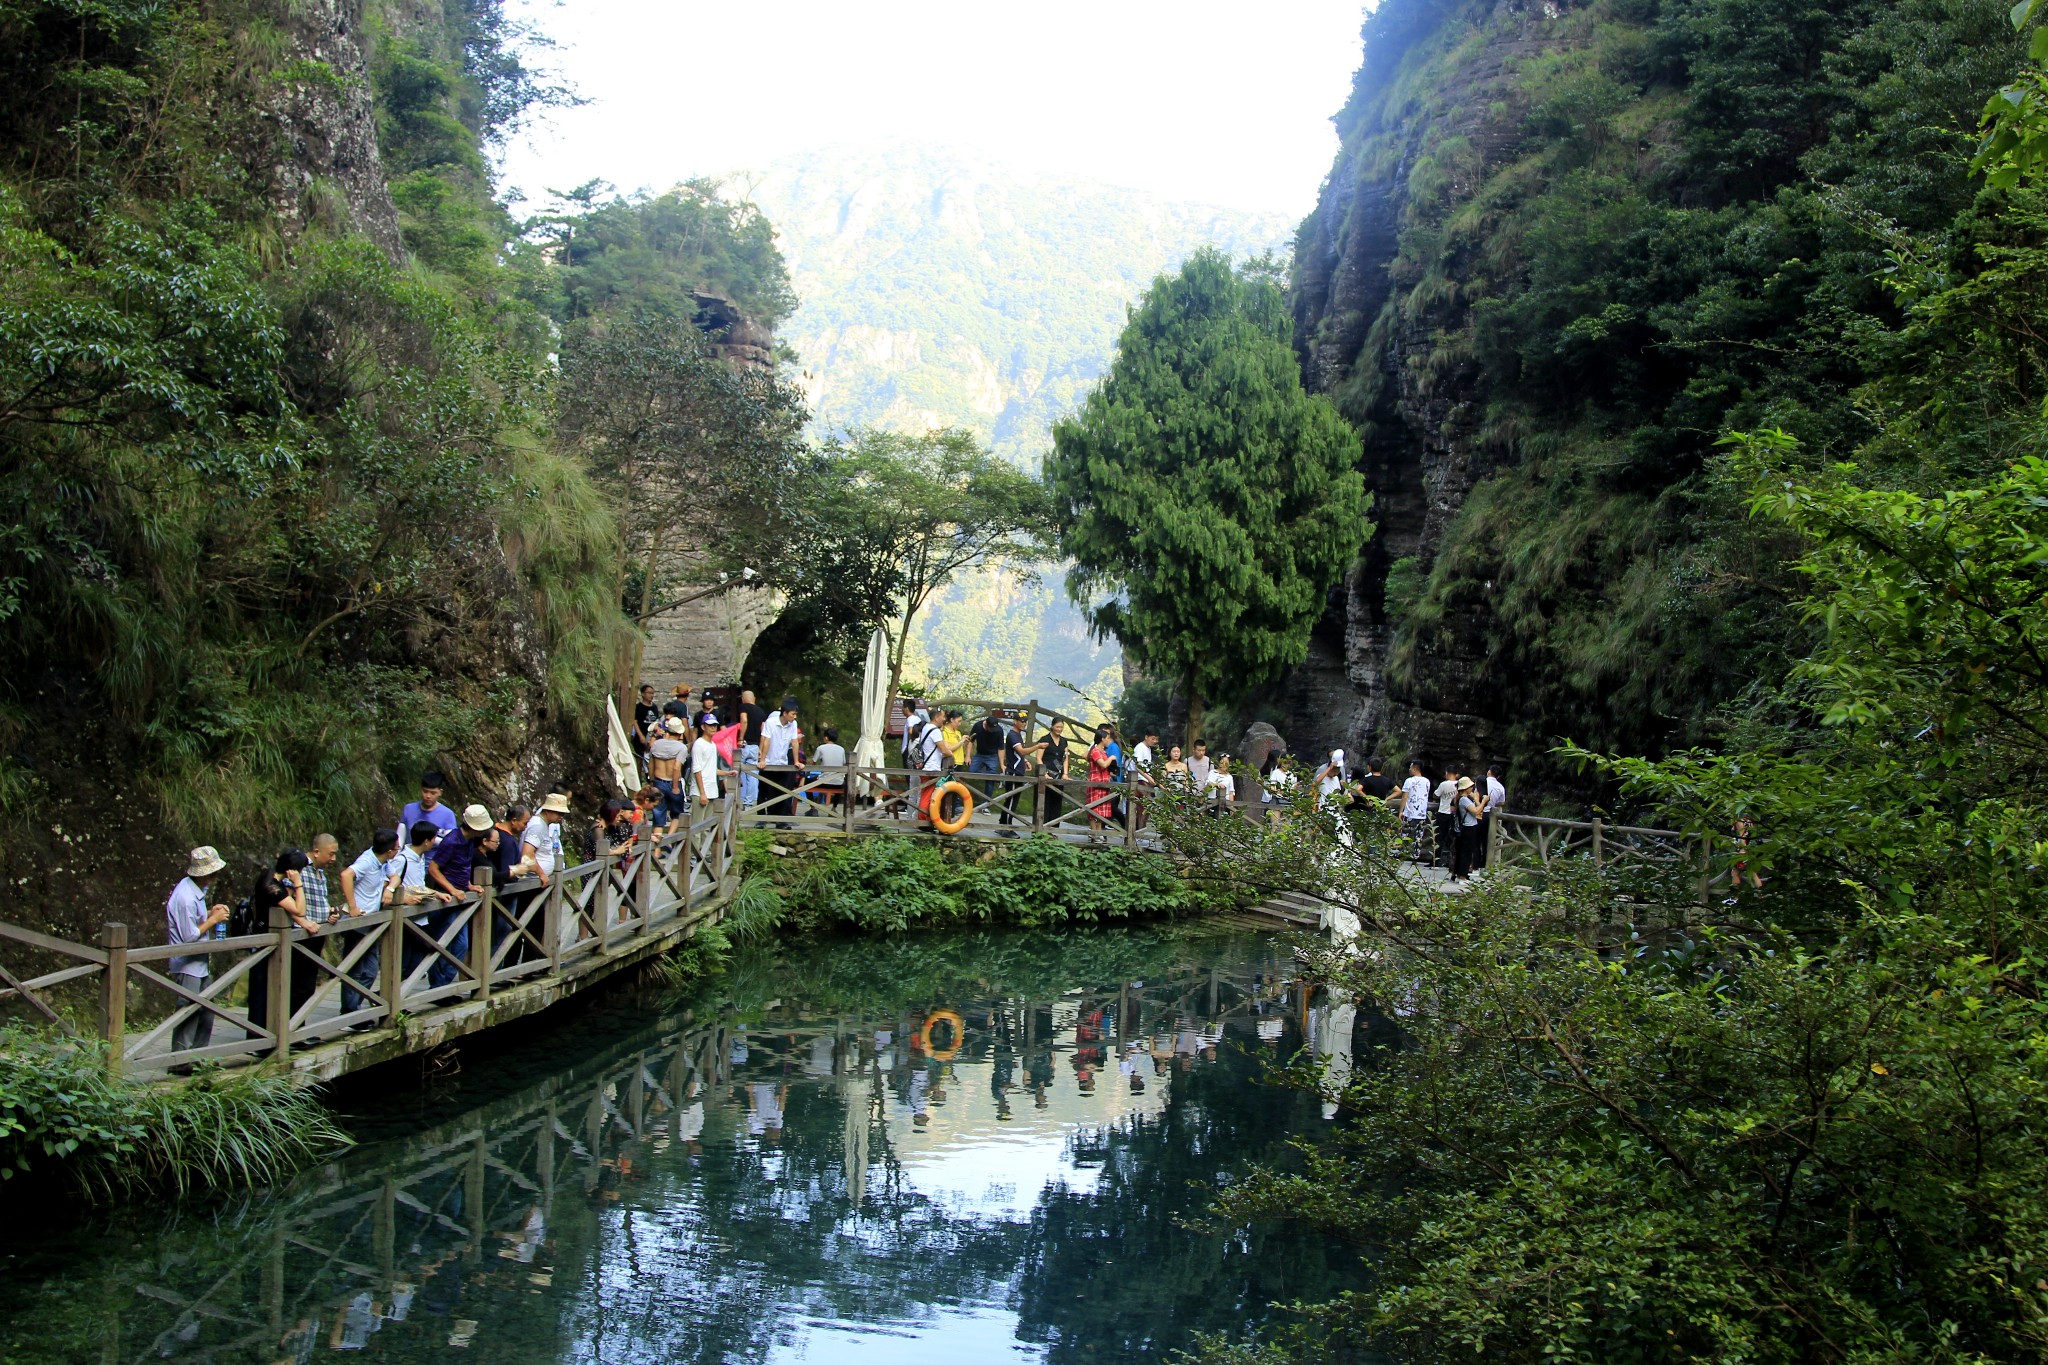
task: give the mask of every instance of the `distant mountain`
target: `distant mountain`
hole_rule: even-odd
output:
[[[1099,183],[1047,180],[947,152],[905,148],[891,151],[823,151],[790,158],[728,185],[757,201],[775,225],[801,304],[778,334],[798,354],[819,431],[871,424],[913,429],[955,425],[972,428],[1018,464],[1035,468],[1047,447],[1051,423],[1075,408],[1110,363],[1128,306],[1162,272],[1205,243],[1242,255],[1285,247],[1295,224],[1282,217],[1170,201]],[[923,639],[929,665],[948,682],[1070,701],[1051,680],[1066,679],[1094,692],[1112,687],[1117,651],[1092,642],[1053,575],[1041,586],[986,579],[959,585],[929,614]]]

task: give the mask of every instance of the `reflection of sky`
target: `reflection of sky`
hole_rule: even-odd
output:
[[[1238,1048],[1274,1059],[1307,1036],[1323,1051],[1349,1044],[1336,1012],[1287,999],[1285,950],[1265,939],[1212,974],[1198,958],[1166,982],[1019,1000],[957,1000],[966,1036],[927,1039],[925,1018],[823,1014],[773,1002],[746,1028],[727,1015],[649,1020],[621,1002],[624,1024],[570,1024],[551,1053],[503,1054],[462,1078],[481,1092],[438,1125],[365,1147],[256,1199],[251,1215],[92,1231],[0,1283],[0,1320],[34,1338],[8,1357],[37,1365],[96,1358],[103,1344],[89,1316],[39,1318],[29,1306],[68,1282],[82,1301],[109,1283],[133,1282],[109,1321],[153,1358],[182,1362],[311,1361],[358,1349],[390,1362],[782,1362],[1150,1358],[1149,1346],[1213,1303],[1209,1329],[1234,1327],[1305,1289],[1292,1251],[1232,1268],[1233,1251],[1192,1248],[1172,1221],[1189,1186],[1286,1134],[1314,1111],[1281,1091],[1256,1090]],[[1151,1248],[1134,1272],[1101,1251],[1105,1237]],[[1194,1016],[1213,1003],[1228,1019],[1226,1040]]]
[[[987,1025],[970,1028],[973,1045],[942,1061],[920,1050],[915,1021],[836,1021],[812,1037],[804,1025],[764,1026],[734,1037],[725,1053],[731,1080],[707,1089],[708,1108],[701,1136],[707,1160],[722,1149],[752,1156],[772,1189],[760,1195],[784,1221],[836,1216],[832,1262],[846,1256],[878,1265],[898,1252],[868,1200],[859,1212],[839,1217],[828,1201],[844,1191],[786,1182],[788,1135],[776,1130],[810,1090],[837,1091],[850,1114],[840,1153],[849,1191],[857,1182],[871,1192],[888,1181],[895,1201],[913,1195],[955,1225],[1027,1224],[1046,1189],[1094,1193],[1102,1169],[1076,1159],[1074,1139],[1162,1114],[1176,1073],[1212,1064],[1223,1029],[1184,1016],[1136,1012],[1120,1039],[1114,995],[1085,1006],[1070,999],[1051,1008],[1051,1035],[1025,1045],[1013,1017],[1007,1040],[995,1042]],[[1043,1359],[1044,1347],[1019,1341],[1012,1266],[965,1301],[873,1303],[856,1321],[833,1306],[843,1283],[815,1283],[780,1290],[766,1361],[956,1361],[984,1357]],[[664,1262],[669,1292],[702,1275],[702,1293],[714,1295],[745,1271],[751,1248],[711,1238],[694,1190],[664,1187],[660,1208],[620,1208],[606,1240],[631,1243],[642,1274],[619,1275],[607,1293],[629,1297],[645,1270]],[[1246,1019],[1234,1030],[1233,1044],[1258,1048],[1261,1033]],[[658,1165],[669,1166],[677,1155],[659,1140],[648,1148]],[[944,1245],[914,1242],[916,1255],[945,1256]],[[865,1139],[854,1131],[863,1113],[867,1119]],[[620,1257],[600,1258],[616,1273]]]

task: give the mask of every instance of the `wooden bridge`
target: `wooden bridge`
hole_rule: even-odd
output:
[[[97,944],[77,943],[0,921],[0,1007],[27,1010],[69,1033],[102,1039],[110,1071],[152,1076],[200,1062],[241,1063],[269,1060],[322,1080],[420,1052],[558,1003],[622,971],[662,956],[722,913],[738,889],[738,839],[750,827],[832,838],[927,832],[916,803],[934,774],[880,767],[828,778],[812,773],[784,788],[763,773],[760,798],[748,805],[729,798],[683,832],[608,847],[600,831],[593,858],[559,870],[551,880],[523,879],[441,907],[342,917],[315,936],[296,929],[279,910],[267,932],[203,942],[214,971],[201,991],[189,991],[169,976],[168,958],[195,956],[191,944],[137,944],[124,924],[107,924]],[[1145,804],[1157,790],[1129,783],[1089,784],[1046,777],[954,772],[980,796],[972,819],[953,838],[993,840],[1029,836],[1155,852],[1164,848],[1145,824]],[[1489,863],[1497,868],[1580,857],[1695,881],[1702,900],[1714,871],[1705,842],[1672,831],[1504,814],[1492,822]],[[1320,927],[1319,907],[1299,898],[1281,898],[1254,908],[1267,920],[1290,927]],[[180,1027],[204,1015],[213,1035],[203,1046],[174,1046]],[[1222,817],[1258,820],[1260,807],[1249,804],[1218,808]]]

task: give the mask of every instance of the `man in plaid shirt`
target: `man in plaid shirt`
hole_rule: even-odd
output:
[[[338,842],[332,834],[322,833],[315,836],[309,851],[309,866],[302,870],[300,884],[304,900],[306,916],[312,923],[325,924],[331,919],[328,884],[325,870],[335,862],[338,852]]]

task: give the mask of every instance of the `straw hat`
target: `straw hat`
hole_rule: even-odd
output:
[[[213,846],[200,846],[190,850],[188,865],[185,876],[195,878],[212,875],[224,869],[225,863]]]
[[[1475,785],[1473,781],[1470,777],[1460,777],[1456,785],[1456,790],[1461,791],[1469,791],[1474,789]]]
[[[551,793],[545,799],[539,808],[542,813],[552,813],[564,815],[570,814],[569,798],[565,794],[559,793]]]
[[[462,825],[473,832],[484,832],[492,828],[494,822],[488,808],[481,804],[471,804],[464,809],[461,818]]]

